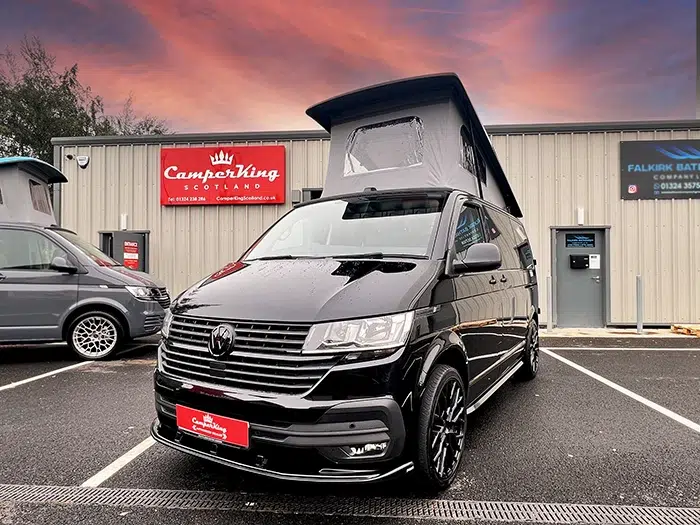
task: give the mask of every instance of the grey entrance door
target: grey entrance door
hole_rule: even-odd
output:
[[[594,230],[573,229],[571,230],[557,230],[555,248],[556,258],[556,324],[560,327],[605,327],[605,299],[606,273],[605,230]]]

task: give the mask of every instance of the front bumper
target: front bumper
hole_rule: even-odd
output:
[[[139,301],[133,309],[128,314],[129,325],[131,329],[130,334],[131,338],[136,338],[145,337],[157,334],[161,330],[166,312],[157,301]]]
[[[156,371],[155,380],[157,418],[151,426],[151,435],[158,442],[185,453],[217,462],[242,471],[287,481],[363,483],[381,480],[413,470],[413,463],[403,458],[406,435],[401,409],[394,399],[386,397],[347,401],[310,401],[298,398],[258,398],[220,391],[212,387],[185,383]],[[175,411],[177,404],[225,417],[240,419],[248,422],[250,446],[246,449],[200,437],[177,427]],[[353,455],[363,444],[388,442],[388,446],[381,452],[371,452],[366,455]]]

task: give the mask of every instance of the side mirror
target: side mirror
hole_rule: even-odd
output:
[[[77,272],[78,268],[70,263],[63,257],[55,257],[52,261],[49,267],[52,270],[63,273],[73,274]]]
[[[456,260],[453,263],[453,268],[455,272],[462,273],[476,271],[485,271],[494,270],[500,268],[502,264],[502,259],[498,246],[492,243],[478,243],[469,247],[464,261]]]

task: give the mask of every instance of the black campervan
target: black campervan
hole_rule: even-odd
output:
[[[150,432],[157,441],[182,451],[245,471],[286,480],[332,482],[370,482],[413,471],[430,487],[441,490],[454,481],[468,437],[467,418],[510,378],[533,379],[538,371],[538,298],[535,265],[519,207],[487,135],[457,75],[443,74],[384,83],[334,98],[310,108],[306,113],[331,133],[330,160],[322,198],[298,205],[273,224],[238,260],[186,290],[173,303],[165,323],[154,380],[157,415]]]

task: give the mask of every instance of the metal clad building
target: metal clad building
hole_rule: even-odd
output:
[[[177,135],[158,137],[54,138],[55,165],[64,172],[70,182],[54,192],[59,222],[97,245],[99,231],[122,229],[122,214],[126,214],[127,229],[150,230],[149,271],[167,283],[174,294],[238,257],[269,225],[298,201],[301,190],[322,188],[327,166],[329,140],[324,131]],[[644,288],[644,323],[661,325],[700,321],[700,198],[629,200],[621,199],[620,141],[700,139],[700,121],[678,122],[598,123],[563,125],[495,126],[486,128],[522,208],[537,267],[540,284],[541,323],[548,319],[547,277],[552,275],[551,316],[555,324],[564,325],[564,308],[575,309],[578,293],[570,293],[568,267],[569,254],[596,253],[602,260],[601,279],[587,271],[570,275],[597,278],[600,284],[602,325],[636,324],[636,276],[641,274]],[[160,146],[177,147],[280,144],[286,147],[286,204],[278,205],[160,206]],[[595,232],[595,249],[561,251],[564,239],[578,231]],[[66,156],[88,155],[91,162],[85,170]]]

